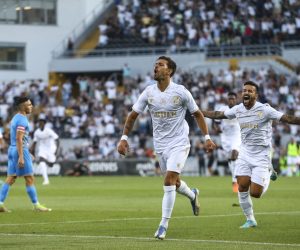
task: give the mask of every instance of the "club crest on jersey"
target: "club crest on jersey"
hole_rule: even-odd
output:
[[[258,117],[261,118],[263,117],[263,112],[262,111],[258,111],[257,114]]]
[[[172,99],[172,103],[176,105],[179,105],[181,100],[180,96],[174,96]]]

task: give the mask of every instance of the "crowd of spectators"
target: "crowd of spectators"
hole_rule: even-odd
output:
[[[169,45],[174,52],[179,47],[199,46],[202,50],[206,45],[224,45],[251,44],[272,43],[277,44],[283,41],[300,39],[300,3],[296,0],[217,0],[210,1],[198,0],[134,0],[132,1],[116,1],[116,10],[108,17],[106,21],[99,26],[100,34],[99,42],[100,46],[108,45],[110,40],[115,38],[136,37],[142,38],[145,42],[153,46]]]
[[[75,139],[86,138],[86,143],[75,147],[67,152],[62,152],[60,159],[73,159],[92,160],[121,157],[116,153],[116,145],[122,133],[122,128],[127,114],[143,89],[149,84],[154,83],[150,73],[143,78],[139,76],[132,77],[126,70],[123,77],[113,74],[107,77],[98,78],[87,76],[79,76],[74,79],[66,79],[63,84],[50,86],[43,80],[36,80],[16,81],[1,83],[0,106],[0,130],[4,139],[8,139],[9,123],[13,113],[13,97],[19,95],[28,95],[32,100],[35,106],[34,112],[30,118],[31,126],[32,133],[37,125],[38,116],[41,112],[46,114],[48,123],[62,138],[70,138]],[[243,81],[252,80],[260,84],[260,101],[269,103],[275,108],[283,112],[300,116],[300,70],[297,76],[278,74],[271,68],[262,68],[257,71],[245,69],[239,69],[235,71],[221,70],[218,74],[193,72],[183,72],[179,69],[173,78],[174,82],[185,85],[191,92],[201,110],[212,110],[218,105],[224,102],[228,91],[235,91],[240,95]],[[137,121],[130,137],[131,145],[130,157],[153,157],[151,119],[146,110]],[[191,155],[205,155],[200,132],[191,115],[187,114],[186,118],[191,128],[190,132],[192,145]],[[300,134],[299,126],[287,125],[279,123],[274,125],[274,138],[275,152],[280,153],[281,135],[287,133],[296,137]],[[217,135],[211,120],[207,119],[212,136]],[[1,146],[2,153],[6,155],[6,148]]]

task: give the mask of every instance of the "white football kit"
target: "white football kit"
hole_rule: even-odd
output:
[[[158,88],[157,84],[151,85],[146,88],[139,97],[137,101],[132,108],[136,113],[142,113],[147,106],[148,108],[152,119],[154,147],[159,160],[160,166],[163,172],[172,171],[180,173],[188,156],[190,147],[190,143],[188,135],[189,133],[189,128],[185,118],[186,110],[189,109],[190,113],[194,113],[199,109],[190,92],[183,86],[170,82],[169,86],[163,92]]]
[[[58,135],[50,128],[49,127],[45,127],[42,131],[39,127],[34,133],[34,137],[33,141],[37,143],[37,156],[43,158],[52,163],[56,162],[56,157],[55,153],[57,149],[56,146],[55,140],[59,139],[58,138]]]
[[[242,142],[238,158],[236,162],[235,176],[250,176],[252,182],[256,183],[264,187],[264,191],[267,189],[270,181],[271,167],[272,129],[272,120],[278,120],[282,117],[283,113],[276,110],[269,105],[256,102],[254,106],[249,110],[246,109],[242,103],[224,112],[225,116],[230,119],[237,118],[240,126]]]
[[[239,124],[238,120],[235,118],[233,119],[222,119],[220,124],[221,132],[222,130],[221,137],[221,141],[222,147],[225,151],[227,154],[229,159],[231,156],[231,151],[234,150],[240,151],[239,150],[241,143],[241,133]],[[222,111],[224,112],[230,109],[229,106],[222,105],[219,109],[218,107],[218,111]]]

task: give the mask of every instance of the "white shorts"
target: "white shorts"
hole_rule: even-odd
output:
[[[240,153],[235,165],[235,172],[234,174],[236,177],[241,176],[248,176],[251,178],[251,182],[255,183],[261,186],[263,186],[265,191],[268,187],[270,182],[270,176],[272,172],[272,167],[271,163],[270,150],[266,148],[266,149],[259,150],[259,145],[256,149],[259,151],[249,153],[249,151],[246,151],[241,148]]]
[[[41,157],[47,160],[48,162],[53,163],[56,161],[56,155],[54,153],[50,152],[47,152],[43,151],[45,152],[40,152],[38,153],[38,157]]]
[[[229,159],[231,156],[232,149],[233,150],[237,150],[238,152],[241,144],[241,140],[239,136],[233,134],[231,138],[225,137],[221,137],[221,144],[223,149],[229,154],[230,154]]]
[[[186,147],[182,147],[166,149],[163,153],[158,153],[156,154],[159,162],[162,173],[167,173],[165,172],[170,171],[180,173],[184,167],[187,158],[189,154],[190,148],[190,146],[184,146]]]

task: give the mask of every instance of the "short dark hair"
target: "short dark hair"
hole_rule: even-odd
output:
[[[31,100],[27,97],[25,96],[18,96],[14,97],[14,105],[15,107],[19,107],[19,105],[23,103],[29,101],[27,100]]]
[[[237,99],[237,94],[236,93],[231,91],[232,92],[228,92],[227,96],[229,97],[230,96],[235,96]]]
[[[162,59],[167,61],[168,68],[171,69],[172,69],[172,74],[171,72],[170,77],[171,77],[175,74],[177,66],[175,62],[169,57],[165,56],[161,56],[156,60]]]
[[[255,87],[256,89],[256,93],[259,93],[259,87],[255,82],[251,81],[247,81],[244,83],[244,87],[246,85],[250,85]]]

